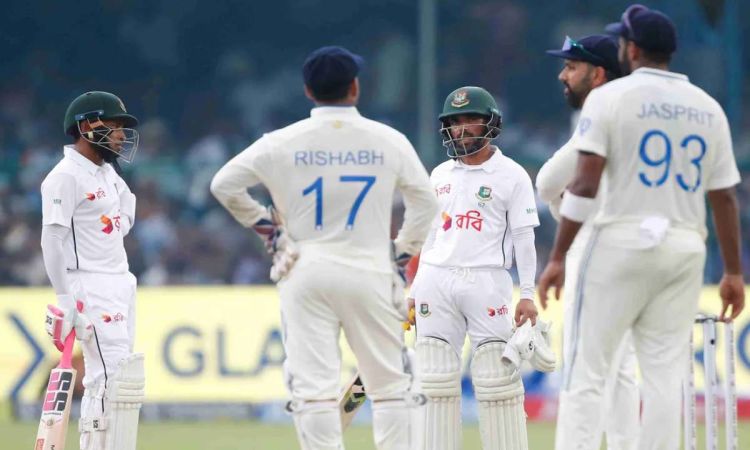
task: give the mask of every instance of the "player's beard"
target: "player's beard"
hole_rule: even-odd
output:
[[[576,85],[575,89],[567,82],[563,81],[563,83],[566,88],[565,95],[567,103],[574,109],[581,109],[585,100],[585,99],[592,88],[591,74],[590,73]]]
[[[627,55],[621,55],[621,58],[619,59],[619,63],[621,71],[621,76],[626,76],[631,74],[632,72],[632,67],[631,62],[628,58]]]

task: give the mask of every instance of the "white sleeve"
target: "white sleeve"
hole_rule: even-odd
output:
[[[120,178],[123,188],[119,193],[120,203],[121,225],[121,231],[123,236],[126,236],[132,228],[135,222],[136,202],[136,197],[131,191],[126,183]]]
[[[267,215],[267,209],[248,194],[247,189],[262,183],[259,174],[266,173],[271,170],[267,150],[270,146],[267,140],[264,136],[226,163],[214,176],[210,185],[210,190],[216,198],[232,215],[241,225],[249,228]]]
[[[51,283],[57,295],[62,295],[69,294],[69,287],[67,279],[67,272],[63,247],[63,243],[66,236],[71,231],[69,227],[57,224],[44,224],[42,228],[41,239],[41,245],[44,264],[47,273]]]
[[[725,189],[734,186],[740,182],[740,176],[733,151],[733,147],[731,134],[725,113],[721,112],[717,138],[717,143],[710,168],[707,172],[706,183],[706,191]]]
[[[509,223],[511,230],[529,226],[535,227],[540,224],[537,211],[534,193],[530,178],[527,172],[521,168],[519,169],[520,177],[514,188],[508,207]]]
[[[76,181],[72,175],[64,173],[55,173],[49,175],[42,183],[41,187],[42,209],[42,225],[49,225],[55,224],[70,228],[74,211],[78,203],[76,193]]]
[[[536,187],[540,198],[544,203],[552,204],[556,199],[559,203],[562,194],[575,175],[578,153],[570,145],[570,140],[555,152],[552,156],[540,169],[536,178]]]
[[[396,185],[403,197],[405,211],[403,225],[394,241],[397,254],[407,253],[414,256],[419,253],[438,210],[438,203],[427,173],[411,143],[403,136],[400,145],[402,162]]]
[[[583,151],[593,153],[606,158],[609,150],[611,146],[609,140],[613,118],[614,103],[602,88],[596,88],[590,92],[586,99],[575,131],[569,143],[577,151]]]
[[[517,229],[513,229],[511,233],[512,235],[516,266],[519,277],[519,282],[521,299],[529,299],[533,300],[535,295],[535,279],[537,264],[536,258],[535,239],[534,231],[532,226],[527,226]]]

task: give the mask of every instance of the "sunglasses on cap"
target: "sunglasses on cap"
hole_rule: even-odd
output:
[[[567,51],[573,53],[577,52],[596,63],[603,66],[606,66],[606,61],[599,56],[589,51],[581,44],[567,35],[562,47],[562,51]]]

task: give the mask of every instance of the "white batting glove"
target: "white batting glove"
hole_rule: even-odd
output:
[[[59,351],[63,351],[65,338],[69,335],[72,329],[75,328],[76,334],[76,338],[80,341],[88,341],[91,337],[93,333],[93,325],[86,315],[78,311],[77,307],[73,306],[74,301],[71,295],[58,295],[58,306],[48,305],[46,313],[45,328],[48,334]]]
[[[288,275],[299,256],[296,246],[292,241],[288,240],[283,249],[277,250],[273,255],[273,264],[270,271],[270,277],[273,282],[278,282]]]
[[[518,369],[522,360],[530,360],[534,353],[535,346],[534,339],[534,331],[529,320],[521,326],[515,329],[503,352],[502,359],[510,363]]]
[[[550,345],[550,332],[552,324],[538,319],[534,328],[535,335],[534,338],[535,350],[530,362],[531,366],[536,370],[543,372],[553,372],[556,368],[556,356]]]

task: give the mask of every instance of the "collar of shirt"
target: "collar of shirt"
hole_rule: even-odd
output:
[[[320,117],[337,115],[354,116],[360,116],[359,112],[355,106],[319,106],[321,107],[316,107],[311,110],[311,117]]]
[[[637,69],[632,72],[634,74],[647,74],[665,77],[672,78],[681,79],[679,80],[689,81],[687,75],[675,72],[667,71],[659,69],[644,67],[642,67]]]
[[[64,148],[64,153],[65,157],[70,159],[74,162],[92,175],[96,174],[98,170],[105,170],[105,166],[104,164],[100,166],[91,161],[76,150],[74,146],[70,145],[66,145]]]
[[[488,160],[481,164],[477,165],[468,165],[461,162],[459,158],[455,158],[453,169],[476,170],[483,170],[488,173],[493,173],[500,167],[502,154],[501,150],[497,147],[493,145],[492,147],[494,150],[493,154]]]

